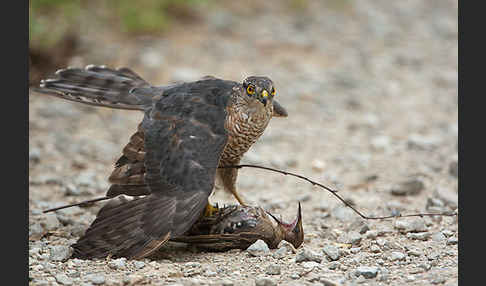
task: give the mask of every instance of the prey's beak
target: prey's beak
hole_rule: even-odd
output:
[[[275,216],[270,213],[268,213],[278,224],[282,229],[284,233],[284,240],[292,244],[296,249],[303,243],[304,239],[304,233],[302,224],[302,220],[301,205],[299,201],[299,204],[297,216],[293,222],[289,224],[284,222],[280,219],[276,218]]]

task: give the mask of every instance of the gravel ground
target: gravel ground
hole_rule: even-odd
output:
[[[223,6],[202,7],[203,15],[197,24],[178,25],[162,37],[128,37],[108,33],[110,27],[101,27],[94,33],[85,33],[79,55],[71,59],[71,65],[101,64],[130,67],[156,85],[176,80],[193,80],[208,74],[238,81],[251,74],[265,74],[276,82],[279,101],[289,112],[289,118],[273,120],[262,137],[246,155],[244,162],[274,167],[301,174],[339,190],[339,194],[369,216],[457,210],[458,64],[457,1],[382,1],[256,1],[227,3]],[[458,217],[405,218],[386,220],[363,220],[326,191],[295,178],[260,170],[244,169],[240,171],[238,186],[246,201],[260,205],[288,220],[295,216],[298,201],[302,202],[305,237],[304,245],[295,250],[285,243],[277,250],[247,251],[235,250],[223,253],[207,253],[177,245],[168,245],[153,257],[137,261],[114,259],[87,261],[75,259],[67,260],[71,252],[70,247],[91,223],[102,204],[84,208],[76,207],[44,215],[41,210],[104,195],[108,186],[107,178],[123,147],[143,116],[137,112],[99,109],[32,94],[29,98],[29,285],[404,285],[458,285]],[[235,203],[231,196],[218,192],[210,200],[221,203]]]

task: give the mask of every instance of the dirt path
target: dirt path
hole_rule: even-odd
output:
[[[339,190],[340,194],[365,213],[375,215],[453,210],[457,208],[457,142],[458,138],[457,83],[457,1],[384,1],[296,1],[291,3],[308,3],[302,7],[284,5],[278,1],[252,2],[222,7],[210,6],[199,25],[176,27],[163,38],[125,39],[113,36],[100,43],[96,34],[86,38],[84,44],[90,50],[72,59],[72,65],[105,64],[112,66],[129,66],[153,83],[161,84],[174,80],[193,80],[208,74],[239,81],[249,74],[266,74],[276,83],[279,101],[288,109],[289,118],[273,120],[264,135],[245,157],[245,162],[274,167],[302,174]],[[35,235],[50,231],[50,235],[29,241],[30,285],[256,285],[356,285],[458,285],[458,225],[456,217],[398,219],[383,221],[364,221],[327,192],[297,179],[259,170],[242,169],[237,183],[246,199],[288,219],[294,216],[299,200],[302,204],[306,239],[304,245],[294,253],[286,246],[253,256],[246,251],[207,253],[181,249],[164,249],[154,258],[137,262],[120,259],[108,261],[59,260],[91,222],[100,206],[71,209],[48,215],[41,213],[46,208],[104,195],[108,186],[107,178],[124,145],[143,116],[137,112],[96,109],[33,94],[29,99],[29,132],[30,234]],[[217,192],[212,201],[234,203],[230,197]]]

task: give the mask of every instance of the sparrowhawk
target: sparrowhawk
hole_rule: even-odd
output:
[[[142,196],[110,209],[103,219],[95,221],[91,226],[92,251],[99,256],[105,256],[115,251],[117,255],[132,258],[142,258],[156,250],[167,240],[183,235],[196,221],[208,206],[208,198],[212,192],[216,177],[220,178],[224,189],[232,193],[239,202],[243,203],[235,188],[238,168],[217,168],[238,164],[243,155],[262,134],[273,116],[286,117],[287,111],[275,101],[276,90],[272,80],[263,76],[249,76],[241,83],[209,77],[197,81],[158,86],[152,86],[129,68],[114,69],[91,65],[84,68],[68,68],[57,71],[53,77],[42,81],[35,91],[86,104],[120,109],[139,110],[144,112],[144,118],[124,148],[109,179],[112,184],[107,193],[108,198],[123,195]],[[109,248],[102,244],[97,244],[97,238],[111,232],[125,235],[124,239],[112,241],[113,245]]]

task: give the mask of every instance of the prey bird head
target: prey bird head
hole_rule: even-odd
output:
[[[280,219],[268,212],[267,213],[277,222],[278,226],[282,231],[283,235],[283,240],[284,240],[292,244],[296,249],[303,243],[304,237],[304,233],[302,223],[302,219],[301,206],[299,201],[298,213],[296,217],[292,223],[285,223]]]

